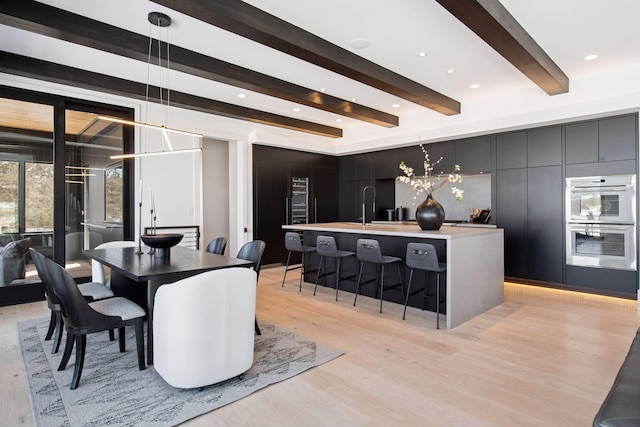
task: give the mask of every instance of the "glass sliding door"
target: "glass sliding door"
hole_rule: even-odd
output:
[[[66,220],[65,251],[65,261],[82,268],[86,262],[81,252],[85,249],[93,249],[100,244],[105,242],[124,239],[123,225],[124,221],[124,166],[122,160],[112,160],[111,156],[123,153],[123,125],[98,119],[98,113],[68,109],[65,113],[66,127],[65,156]]]
[[[0,246],[5,246],[13,242],[19,242],[28,239],[29,245],[49,257],[53,256],[53,126],[54,109],[51,105],[6,98],[0,98]],[[0,287],[28,284],[38,280],[29,255],[25,254],[21,259],[1,260],[4,264],[0,276]]]
[[[133,131],[128,127],[98,119],[100,114],[129,120],[133,118],[133,109],[125,108],[4,86],[0,86],[0,248],[21,240],[29,239],[29,245],[65,267],[79,284],[91,279],[91,264],[82,254],[82,250],[92,248],[104,241],[133,239],[135,231],[132,187],[134,162],[110,159],[112,155],[133,151]],[[28,253],[17,268],[20,278],[6,277],[2,273],[11,269],[0,269],[0,306],[44,299],[44,291]]]

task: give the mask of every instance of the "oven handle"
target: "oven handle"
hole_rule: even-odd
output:
[[[624,192],[629,190],[633,188],[633,186],[625,186],[607,187],[599,186],[597,187],[571,187],[571,192]]]
[[[598,224],[571,224],[570,227],[571,231],[593,231],[595,228],[599,231],[626,231],[635,226],[631,224],[626,226],[622,225],[619,226]]]

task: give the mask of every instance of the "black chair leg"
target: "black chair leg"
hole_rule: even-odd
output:
[[[408,301],[410,294],[410,287],[412,282],[413,272],[415,270],[411,269],[409,278],[408,285],[407,289],[405,302],[403,314],[403,320],[405,320],[407,305],[408,305]]]
[[[400,283],[400,285],[402,293],[402,298],[404,301],[405,297],[405,294],[402,277],[402,271],[400,265],[400,263],[395,263],[397,264]]]
[[[63,331],[64,327],[64,323],[60,312],[55,312],[55,326],[56,330],[52,347],[52,355],[58,352],[60,344],[62,340]]]
[[[108,331],[109,335],[109,340],[114,342],[115,338],[114,330],[110,330]]]
[[[355,294],[354,303],[353,305],[356,306],[357,297],[359,293],[360,289],[360,285],[363,268],[364,262],[360,262],[360,267],[357,280],[356,290]]]
[[[320,259],[316,281],[313,294],[315,297],[318,284],[318,281],[321,274],[324,258],[325,257],[321,256]]]
[[[306,253],[302,252],[301,257],[301,262],[302,262],[301,266],[301,270],[299,284],[299,292],[301,292],[301,286],[304,274],[305,274],[305,268],[304,270],[305,260],[305,254]]]
[[[56,324],[55,319],[55,313],[52,309],[51,312],[50,321],[47,333],[45,337],[45,341],[50,340],[52,336],[55,329]]]
[[[378,312],[382,313],[383,292],[384,290],[384,265],[381,265],[380,268],[380,311]]]
[[[144,346],[144,337],[143,324],[143,320],[141,317],[135,324],[135,328],[136,344],[139,369],[140,370],[144,370],[146,367],[145,363]]]
[[[335,275],[336,279],[336,301],[338,301],[339,282],[340,280],[340,268],[341,262],[340,258],[337,258],[336,267],[336,271]]]
[[[65,369],[67,365],[71,355],[74,346],[75,340],[75,336],[68,332],[65,347],[64,353],[57,371],[61,371]]]
[[[73,390],[77,388],[79,383],[83,368],[85,352],[86,348],[86,335],[76,335],[76,354],[74,372],[70,387]]]
[[[284,275],[282,285],[281,287],[284,287],[285,279],[286,281],[286,276],[289,266],[290,259],[291,253],[291,251],[289,251],[286,263]]]
[[[126,349],[125,348],[126,345],[125,340],[125,328],[123,327],[118,328],[119,345],[119,349],[121,353],[124,353]],[[113,333],[113,329],[109,332]]]
[[[257,319],[255,319],[255,331],[256,335],[261,335],[261,332],[257,322]]]
[[[437,281],[436,298],[436,302],[437,322],[437,329],[439,329],[439,324],[440,304],[440,273],[437,273]]]

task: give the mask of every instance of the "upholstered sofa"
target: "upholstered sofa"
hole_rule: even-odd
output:
[[[632,343],[630,350],[617,375],[613,385],[595,417],[593,423],[593,427],[625,427],[640,426],[640,329],[639,329]]]
[[[179,388],[197,388],[217,383],[242,374],[252,366],[254,355],[254,330],[257,275],[253,269],[237,267],[210,271],[159,287],[155,297],[153,316],[153,333],[154,369],[170,385]]]
[[[0,248],[0,286],[5,286],[11,284],[13,281],[23,279],[25,278],[26,262],[26,258],[30,245],[30,238],[9,242],[5,246]]]

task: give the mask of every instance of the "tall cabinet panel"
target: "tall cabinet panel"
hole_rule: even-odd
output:
[[[527,222],[527,168],[517,168],[514,169],[497,170],[496,207],[499,213],[497,226],[504,229],[505,240],[504,244],[505,276],[525,278],[528,273]]]
[[[281,225],[297,223],[329,222],[338,220],[338,186],[337,182],[338,164],[338,157],[263,146],[253,145],[254,169],[254,238],[264,240],[267,244],[263,258],[263,264],[273,264],[286,262],[287,252],[284,245],[284,232]]]
[[[563,211],[561,191],[562,185],[562,175],[561,166],[549,166],[528,168],[527,175],[527,237],[528,279],[557,283],[563,283],[563,265],[564,261],[563,242]]]
[[[287,223],[288,208],[289,176],[286,163],[254,161],[254,239],[263,240],[267,243],[262,263],[267,264],[278,262],[286,258],[287,253],[284,247],[284,233],[281,226]]]
[[[311,222],[317,223],[338,221],[338,183],[337,172],[335,168],[321,167],[315,167],[313,170],[313,183],[312,200],[310,200],[310,211]]]

